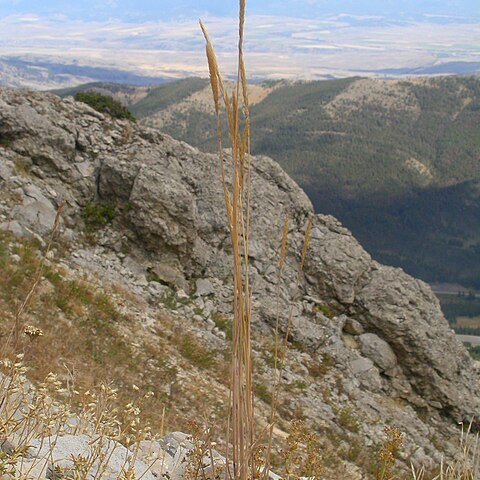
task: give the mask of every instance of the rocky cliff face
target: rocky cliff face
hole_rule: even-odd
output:
[[[284,411],[299,411],[316,430],[332,432],[348,444],[375,445],[381,437],[384,424],[396,425],[407,434],[403,460],[429,464],[451,449],[449,442],[459,421],[469,422],[480,406],[477,373],[467,352],[450,329],[430,288],[401,270],[383,266],[372,260],[347,229],[331,216],[315,215],[310,245],[297,296],[292,303],[307,217],[314,211],[304,192],[269,157],[252,158],[251,278],[254,290],[255,351],[260,355],[264,339],[271,336],[277,309],[277,279],[276,264],[284,218],[288,216],[290,228],[285,271],[279,287],[281,323],[284,327],[293,304],[292,343],[298,350],[290,350],[298,368],[285,368],[286,382],[304,382],[305,388],[297,395],[284,395]],[[0,227],[21,235],[48,236],[58,205],[65,203],[62,225],[63,237],[74,246],[71,261],[98,272],[103,278],[123,282],[136,294],[156,298],[167,290],[194,299],[196,308],[183,307],[179,310],[215,343],[227,341],[211,320],[212,311],[229,314],[232,300],[230,247],[217,157],[200,151],[162,134],[124,121],[113,121],[85,105],[47,94],[1,89],[0,100]],[[91,202],[111,204],[116,209],[113,224],[97,230],[94,247],[85,242],[84,207]],[[272,376],[271,369],[266,365],[261,374],[265,383]]]

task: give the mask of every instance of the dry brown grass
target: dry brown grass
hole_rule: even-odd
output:
[[[15,352],[18,348],[18,344],[20,335],[22,316],[26,313],[32,298],[41,280],[44,268],[45,261],[51,249],[60,225],[60,219],[63,207],[61,204],[56,214],[50,238],[44,255],[38,263],[34,276],[33,281],[23,301],[18,308],[15,314],[12,331],[6,343],[9,343],[13,335],[13,343]],[[30,337],[42,336],[43,334],[42,330],[37,327],[31,326],[25,326],[24,331],[25,334]]]
[[[255,439],[254,388],[252,381],[251,311],[251,294],[249,281],[248,245],[250,233],[250,115],[248,90],[243,51],[245,12],[245,0],[240,0],[237,82],[230,96],[223,80],[212,43],[205,27],[200,20],[200,25],[206,41],[206,51],[217,124],[217,134],[221,176],[233,254],[234,313],[233,328],[233,342],[231,362],[230,411],[227,424],[227,465],[230,459],[230,444],[232,451],[233,478],[241,480],[260,477],[267,478],[269,473],[273,431],[275,422],[278,393],[282,377],[280,365],[284,366],[288,338],[292,320],[293,306],[290,313],[283,342],[280,338],[279,319],[278,309],[275,333],[274,374],[271,398],[270,422],[259,437]],[[231,180],[227,178],[222,141],[222,130],[221,113],[222,107],[226,113],[230,145],[232,150]],[[283,264],[287,246],[288,220],[286,218],[284,226],[278,266],[279,286],[283,270]],[[307,227],[304,246],[298,272],[298,286],[306,255],[313,218],[310,218]],[[266,439],[266,448],[260,447]],[[259,451],[265,451],[265,455],[260,455]]]
[[[204,25],[200,20],[200,25],[206,40],[206,50],[217,123],[217,129],[222,181],[233,255],[234,310],[233,315],[231,369],[231,409],[229,414],[226,438],[227,444],[227,465],[232,458],[233,478],[245,480],[257,474],[254,412],[251,351],[251,297],[249,281],[248,246],[250,223],[250,123],[247,85],[243,54],[243,37],[245,13],[245,1],[241,0],[239,19],[238,68],[236,87],[230,98],[223,80],[212,44]],[[232,149],[232,169],[231,188],[228,187],[222,141],[222,130],[220,114],[220,101],[222,101],[227,115],[230,145]],[[244,127],[241,133],[240,118],[241,104],[244,117]]]
[[[5,375],[0,374],[0,440],[2,448],[0,452],[0,475],[7,475],[1,478],[38,479],[48,477],[47,467],[59,438],[65,435],[76,435],[85,434],[96,441],[90,442],[90,448],[81,456],[72,456],[72,467],[65,470],[56,465],[54,478],[71,478],[77,480],[82,480],[86,478],[99,479],[103,478],[111,457],[121,446],[131,447],[132,457],[126,459],[119,477],[125,480],[131,477],[139,451],[138,446],[143,440],[152,438],[149,426],[140,421],[142,404],[151,397],[150,393],[138,397],[136,402],[125,405],[122,410],[123,421],[120,420],[120,412],[117,406],[117,391],[104,385],[95,392],[85,392],[83,401],[77,401],[79,393],[72,388],[66,388],[56,375],[50,374],[35,386],[29,383],[26,378],[27,369],[23,364],[23,354],[18,354],[13,361],[3,360],[0,364]],[[40,448],[45,447],[46,453],[33,457],[26,455],[33,441],[39,442]],[[71,409],[72,403],[76,405],[75,411]]]
[[[479,433],[472,433],[472,422],[469,426],[462,425],[461,434],[458,451],[456,457],[450,461],[442,461],[439,467],[439,473],[432,480],[480,480],[480,448]],[[412,466],[412,480],[427,480],[427,475],[423,468],[416,470]]]
[[[119,288],[106,288],[94,277],[79,278],[56,264],[57,260],[68,265],[68,259],[61,259],[56,242],[51,250],[55,255],[55,261],[44,258],[46,249],[34,240],[16,238],[6,232],[0,232],[0,358],[14,360],[17,353],[24,354],[23,364],[28,370],[28,377],[34,384],[41,383],[50,372],[55,372],[61,380],[81,392],[87,391],[96,392],[104,382],[118,390],[117,400],[119,408],[135,400],[140,394],[131,387],[136,384],[142,392],[152,391],[156,394],[149,399],[144,418],[159,432],[162,422],[162,410],[166,410],[164,425],[167,430],[187,430],[190,419],[198,418],[218,418],[225,415],[224,408],[218,398],[223,398],[225,389],[223,377],[226,370],[223,351],[215,352],[189,328],[189,320],[171,317],[168,312],[156,313],[152,306],[150,313],[155,316],[154,332],[143,327],[138,320],[149,306],[140,298],[125,295]],[[30,293],[28,306],[19,317],[19,338],[15,347],[12,333],[16,313]],[[36,277],[42,263],[40,281]],[[44,335],[35,335],[35,329],[39,329]]]

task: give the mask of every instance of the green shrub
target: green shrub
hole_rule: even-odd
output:
[[[148,272],[147,270],[146,278],[148,282],[153,282],[162,283],[160,278],[156,272],[150,270]]]
[[[302,390],[306,390],[308,387],[308,383],[302,380],[295,380],[292,385],[297,389]]]
[[[96,110],[101,113],[106,113],[115,118],[120,119],[127,119],[136,123],[136,119],[130,111],[119,102],[114,99],[113,98],[94,91],[88,91],[86,92],[79,92],[75,94],[75,100],[87,104]]]
[[[115,210],[113,206],[105,203],[89,202],[85,206],[82,210],[81,215],[87,227],[91,229],[101,227],[106,225],[112,222],[115,216]]]
[[[203,369],[208,369],[214,366],[215,360],[215,352],[209,350],[204,347],[191,335],[184,335],[179,345],[179,350],[182,356],[188,360],[197,367]]]
[[[326,304],[318,304],[313,307],[313,312],[316,313],[321,313],[327,317],[328,318],[332,318],[336,315],[335,314],[331,308]]]
[[[272,395],[268,387],[268,386],[263,383],[255,383],[253,387],[254,394],[264,402],[268,404],[270,404],[272,400]]]
[[[219,312],[212,312],[212,318],[217,328],[225,333],[228,340],[232,340],[232,321],[228,316],[223,314]]]
[[[160,298],[160,302],[167,308],[170,310],[177,310],[178,306],[176,296],[174,291],[170,289],[166,289],[162,294]]]
[[[359,432],[360,423],[355,413],[351,407],[346,407],[342,408],[334,408],[334,412],[337,416],[337,420],[340,426],[350,431],[355,433]]]
[[[313,358],[306,366],[308,370],[310,375],[314,378],[321,378],[327,374],[334,365],[334,360],[326,351],[321,358]]]
[[[0,147],[8,148],[9,147],[11,142],[10,138],[6,135],[2,133],[0,133]]]

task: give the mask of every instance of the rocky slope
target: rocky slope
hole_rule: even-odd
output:
[[[271,342],[276,313],[277,272],[275,267],[285,215],[289,218],[290,229],[285,271],[279,287],[281,326],[285,327],[291,304],[293,309],[292,347],[283,379],[292,388],[281,395],[280,411],[283,421],[299,416],[331,442],[342,461],[361,465],[350,471],[344,478],[365,478],[359,451],[375,451],[383,437],[383,425],[396,425],[407,435],[401,461],[433,466],[443,453],[451,453],[458,422],[469,422],[480,406],[478,375],[467,352],[450,329],[429,286],[399,270],[374,262],[346,228],[333,217],[316,214],[304,272],[297,292],[296,279],[307,219],[314,209],[304,192],[268,157],[254,157],[252,163],[251,278],[254,290],[254,321],[255,353],[258,362],[257,385],[267,385],[272,376],[271,363],[265,359],[267,345]],[[0,227],[19,236],[32,235],[43,240],[48,237],[58,205],[65,204],[61,222],[62,237],[71,247],[63,262],[73,270],[94,272],[105,284],[116,282],[151,305],[144,310],[145,321],[137,325],[147,335],[155,335],[149,312],[170,294],[173,301],[161,304],[176,309],[214,349],[229,342],[215,320],[221,315],[228,320],[232,298],[230,249],[217,156],[207,154],[158,132],[123,121],[115,121],[70,98],[62,99],[49,94],[1,89],[0,94]],[[91,212],[99,213],[108,205],[113,223],[91,229]],[[262,400],[258,402],[261,414],[265,409]]]
[[[252,127],[255,133],[252,139],[252,153],[271,156],[303,187],[318,213],[328,213],[340,219],[378,262],[402,267],[407,272],[428,282],[458,283],[466,288],[480,289],[480,223],[479,170],[480,146],[477,129],[480,118],[480,81],[478,76],[451,76],[445,77],[421,77],[398,80],[354,78],[308,82],[271,82],[251,85]],[[143,123],[206,151],[215,151],[217,142],[215,130],[214,108],[207,79],[190,78],[153,88],[141,100],[131,96],[129,108]],[[117,88],[105,85],[101,88],[123,102],[126,98]],[[63,95],[76,92],[72,89],[57,93]]]

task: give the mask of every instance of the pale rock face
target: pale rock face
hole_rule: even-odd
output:
[[[196,289],[195,294],[198,296],[205,296],[214,293],[214,287],[211,282],[207,279],[197,279],[196,284]]]
[[[364,333],[364,329],[360,322],[350,318],[349,317],[346,321],[343,329],[345,333],[352,335],[360,335]]]
[[[34,195],[27,191],[25,191],[22,205],[15,208],[12,213],[15,218],[19,219],[23,226],[39,233],[39,234],[46,235],[50,232],[56,216],[56,210],[53,204],[44,195],[39,192]]]
[[[373,361],[368,358],[361,357],[351,362],[350,367],[353,374],[365,388],[373,392],[379,392],[382,387],[382,382],[380,377],[378,368],[375,366]]]
[[[393,371],[397,364],[397,359],[389,344],[374,334],[370,333],[366,333],[359,336],[358,340],[362,354],[371,359],[381,371],[387,375],[393,376]]]
[[[275,162],[266,157],[253,157],[251,167],[251,278],[253,286],[253,327],[268,336],[278,316],[283,331],[291,314],[293,340],[300,343],[307,358],[322,358],[317,377],[308,377],[309,388],[295,399],[315,427],[340,428],[331,403],[346,405],[367,421],[358,434],[366,445],[378,440],[380,423],[388,417],[407,434],[407,449],[421,457],[433,458],[439,453],[431,441],[432,430],[445,440],[451,436],[457,421],[468,420],[480,409],[478,375],[466,351],[450,329],[430,288],[402,271],[375,263],[347,229],[331,216],[315,215],[306,263],[297,289],[296,280],[307,220],[314,213],[308,197]],[[118,213],[111,227],[99,234],[105,265],[97,258],[94,262],[86,251],[75,258],[83,267],[123,278],[142,277],[142,282],[131,282],[135,294],[159,296],[167,287],[184,290],[185,295],[201,299],[206,328],[212,328],[211,312],[231,312],[232,294],[231,282],[232,262],[218,156],[206,154],[158,132],[104,117],[85,105],[46,94],[0,89],[0,135],[10,139],[6,148],[0,147],[0,192],[9,192],[9,198],[0,197],[0,226],[22,233],[45,235],[57,207],[64,202],[63,227],[75,243],[84,229],[80,210],[89,200],[113,203]],[[285,216],[289,218],[289,236],[283,276],[278,284],[276,268]],[[29,175],[15,174],[15,163],[19,158],[32,165]],[[332,400],[325,400],[321,389],[330,388]],[[156,284],[146,281],[148,272],[156,274]],[[124,242],[130,247],[127,257],[120,250]],[[392,409],[388,399],[399,400]],[[346,342],[344,333],[355,339]],[[423,411],[422,421],[416,412]]]
[[[51,479],[55,468],[63,468],[61,470],[74,472],[74,465],[72,457],[97,458],[86,474],[88,479],[95,479],[98,471],[103,471],[102,478],[113,480],[119,478],[123,472],[132,469],[136,478],[143,478],[147,480],[155,480],[155,477],[147,464],[135,458],[132,452],[122,445],[112,440],[106,441],[104,445],[100,446],[100,453],[96,453],[97,446],[92,446],[92,438],[86,435],[75,435],[53,436],[44,440],[32,439],[28,454],[29,458],[43,459],[47,461],[46,471],[43,476]]]

